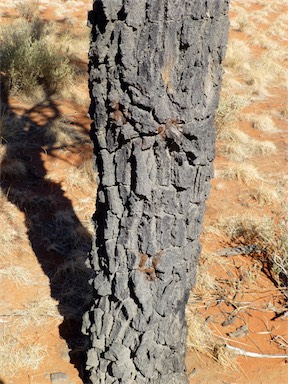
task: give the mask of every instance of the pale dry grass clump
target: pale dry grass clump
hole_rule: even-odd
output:
[[[236,356],[227,349],[224,342],[221,338],[216,336],[212,330],[210,329],[208,324],[205,320],[202,315],[197,312],[194,308],[194,302],[189,299],[188,304],[186,310],[186,318],[188,327],[187,344],[187,348],[195,350],[201,354],[205,355],[211,358],[216,361],[224,368],[233,370],[237,369]]]
[[[279,45],[276,40],[269,39],[265,33],[261,31],[262,32],[258,31],[252,36],[250,41],[252,45],[258,46],[263,48],[269,50],[270,54],[272,51],[274,55],[275,50],[279,51]]]
[[[10,377],[16,376],[18,372],[23,369],[29,372],[37,370],[47,354],[45,346],[35,344],[31,344],[31,340],[27,339],[20,339],[14,336],[10,335],[5,335],[2,337],[0,337],[0,372]]]
[[[239,129],[231,128],[227,128],[222,130],[218,136],[218,139],[222,140],[223,142],[220,148],[220,153],[231,160],[235,161],[239,161],[244,160],[250,158],[254,156],[264,155],[268,155],[276,153],[277,149],[274,143],[270,141],[260,141],[252,138]]]
[[[224,63],[224,67],[231,69],[240,70],[243,68],[243,63],[249,61],[251,53],[249,46],[247,42],[240,40],[236,39],[231,41],[228,45]]]
[[[34,285],[36,281],[35,278],[31,272],[31,271],[24,267],[17,265],[9,265],[7,266],[3,266],[0,270],[0,281],[5,278],[7,278],[13,281],[18,286],[25,285],[27,286]]]
[[[274,220],[267,216],[261,217],[248,215],[250,214],[228,217],[220,217],[212,226],[208,226],[204,229],[206,233],[212,233],[218,236],[227,236],[231,242],[244,245],[251,244],[256,245],[258,249],[265,257],[263,260],[264,268],[270,276],[272,271],[274,279],[280,287],[286,286],[288,279],[288,231],[287,212],[286,208],[282,214],[283,218],[276,223]]]
[[[64,98],[80,106],[85,106],[88,111],[91,100],[88,89],[86,84],[87,80],[86,75],[78,74],[74,81],[73,87],[66,88],[66,89],[62,91],[63,98]]]
[[[258,24],[262,25],[261,26],[265,25],[266,26],[269,22],[270,21],[266,18],[269,17],[269,13],[267,10],[263,9],[261,10],[252,11],[254,12],[248,16],[251,18],[252,18],[252,20]]]
[[[252,241],[265,241],[270,238],[274,237],[274,224],[272,219],[268,217],[258,217],[247,214],[247,215],[227,217],[223,217],[218,220],[215,224],[216,233],[222,232],[232,241],[239,241],[239,239],[244,243],[248,243]]]
[[[227,158],[234,161],[239,161],[251,158],[251,157],[261,155],[268,155],[276,153],[277,151],[275,144],[269,141],[261,142],[251,139],[251,146],[249,147],[243,142],[238,143],[233,141],[223,144],[220,149],[220,153]]]
[[[270,28],[266,30],[267,35],[272,35],[272,36],[277,38],[278,39],[287,39],[288,27],[287,28],[288,19],[287,14],[285,14],[280,16],[268,27]]]
[[[220,171],[219,172],[219,176],[225,179],[232,180],[236,180],[244,182],[245,184],[249,184],[256,181],[263,180],[263,177],[254,165],[247,163],[229,162],[224,170]]]
[[[276,203],[280,203],[280,199],[281,199],[278,193],[275,188],[264,184],[262,184],[254,188],[250,189],[249,192],[250,197],[260,204],[260,206],[271,205]]]
[[[216,277],[210,272],[218,268],[224,271],[226,270],[227,261],[223,258],[219,257],[219,255],[209,252],[203,251],[201,254],[197,271],[196,283],[193,289],[193,294],[197,295],[202,294],[215,294],[219,293],[219,284]],[[192,301],[192,295],[191,298]]]
[[[235,357],[225,346],[223,339],[215,334],[204,317],[199,311],[199,306],[203,308],[203,299],[208,300],[210,303],[215,301],[218,297],[223,297],[224,292],[218,279],[212,272],[217,268],[222,269],[226,276],[227,271],[227,260],[224,258],[210,252],[203,252],[200,257],[196,283],[190,295],[186,309],[186,318],[188,327],[187,346],[190,349],[207,356],[218,362],[223,367],[229,369],[236,369]]]
[[[84,161],[80,166],[69,169],[66,175],[66,182],[70,189],[71,188],[76,188],[86,190],[88,188],[96,190],[96,173],[94,167],[94,161],[92,158]]]
[[[244,88],[242,83],[234,78],[231,74],[225,73],[222,80],[222,86],[226,93],[229,94],[229,93],[241,90]]]
[[[37,300],[25,303],[24,309],[14,310],[11,315],[13,316],[15,324],[22,330],[26,328],[44,325],[51,321],[55,320],[60,323],[64,319],[59,313],[57,307],[58,303],[50,297],[47,297]]]
[[[236,95],[223,95],[220,99],[219,105],[217,110],[216,121],[217,132],[219,136],[219,134],[223,128],[237,120],[240,111],[251,102],[246,98],[242,96]]]
[[[269,133],[277,132],[278,130],[273,120],[269,115],[265,114],[259,114],[261,115],[255,114],[245,114],[244,119],[248,121],[252,124],[252,127],[261,131]]]
[[[243,8],[238,11],[237,16],[232,19],[230,24],[232,29],[236,30],[237,31],[242,32],[248,35],[252,35],[256,29],[256,28],[251,19],[249,16],[248,12],[246,11]]]
[[[24,19],[30,22],[39,14],[39,0],[27,0],[24,2],[25,1],[18,2],[15,6],[15,7],[19,14],[20,18]]]
[[[285,86],[287,81],[287,76],[286,69],[272,58],[270,52],[265,53],[258,60],[246,64],[243,72],[246,83],[252,88],[254,94],[261,96],[268,95],[268,88],[276,84],[279,86]]]

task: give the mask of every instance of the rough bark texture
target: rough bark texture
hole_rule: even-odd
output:
[[[219,90],[222,71],[221,64],[224,55],[228,28],[228,0],[96,0],[90,16],[91,27],[90,66],[91,115],[94,121],[92,129],[99,183],[95,216],[96,238],[88,261],[97,274],[94,280],[94,305],[84,317],[83,330],[90,335],[91,343],[87,363],[92,383],[138,383],[172,384],[186,383],[184,358],[186,336],[185,307],[189,293],[195,281],[197,260],[200,251],[199,238],[206,199],[213,170],[212,162],[215,154],[215,131],[213,122],[219,96]]]

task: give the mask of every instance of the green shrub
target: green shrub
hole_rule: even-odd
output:
[[[49,30],[48,26],[38,19],[29,20],[22,20],[2,29],[0,39],[0,56],[1,70],[4,79],[8,82],[8,86],[12,94],[23,92],[28,95],[32,93],[36,86],[41,86],[46,94],[52,94],[62,89],[71,82],[73,74],[73,70],[68,58],[60,45],[52,45],[48,38]]]

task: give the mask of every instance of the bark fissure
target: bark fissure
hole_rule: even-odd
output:
[[[94,280],[94,304],[84,317],[82,330],[90,336],[91,346],[88,352],[87,366],[93,384],[126,383],[149,383],[160,384],[186,383],[184,360],[186,335],[185,308],[190,290],[195,281],[196,267],[200,249],[199,240],[206,198],[209,191],[209,181],[213,173],[212,163],[215,151],[215,133],[213,118],[218,102],[223,59],[228,27],[228,0],[212,0],[208,2],[144,0],[94,0],[94,12],[90,15],[91,33],[89,83],[91,98],[90,114],[94,121],[91,136],[95,144],[96,163],[99,181],[96,210],[94,217],[96,236],[88,261],[97,274]]]

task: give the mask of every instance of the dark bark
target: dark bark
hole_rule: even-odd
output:
[[[91,343],[87,363],[92,383],[152,383],[159,384],[186,383],[185,366],[184,362],[186,334],[185,307],[189,293],[195,281],[196,267],[200,250],[199,239],[206,198],[209,191],[209,181],[213,173],[212,163],[215,153],[215,132],[213,120],[218,101],[222,70],[221,65],[225,50],[228,26],[228,0],[99,0],[94,2],[94,10],[90,13],[91,35],[89,82],[92,101],[90,113],[94,121],[92,129],[99,183],[95,219],[96,239],[88,261],[97,274],[94,280],[94,304],[84,317],[83,329],[90,337]]]

